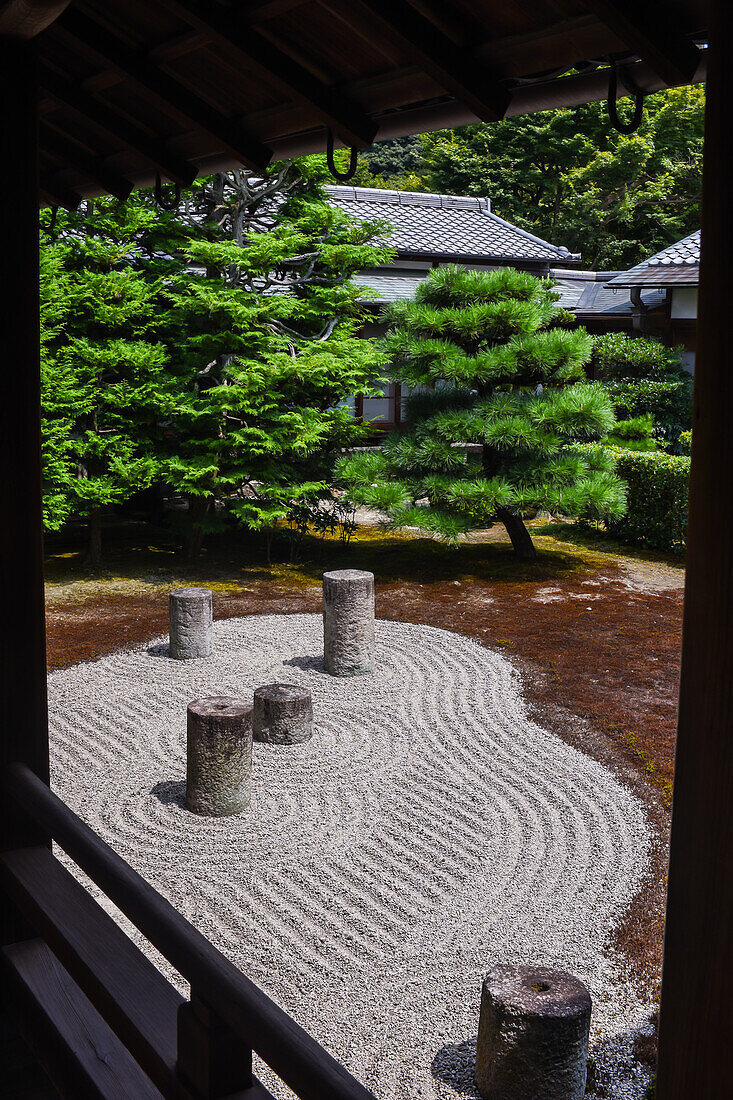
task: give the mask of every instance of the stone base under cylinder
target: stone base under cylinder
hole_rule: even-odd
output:
[[[211,697],[194,701],[188,705],[187,726],[187,756],[186,807],[193,812],[205,816],[223,816],[239,813],[247,807],[250,802],[252,758],[252,706],[245,701],[226,697]]]
[[[324,667],[328,673],[337,676],[351,676],[373,672],[375,661],[375,613],[374,576],[371,572],[347,569],[323,573]]]
[[[211,591],[203,588],[184,588],[170,593],[169,602],[169,628],[170,656],[175,659],[185,660],[211,656],[213,645],[213,599]]]
[[[582,1100],[585,1094],[591,1003],[590,993],[582,983],[571,975],[542,966],[520,966],[501,964],[492,969],[483,984],[474,1082],[483,1100],[571,1100]]]
[[[313,709],[311,693],[307,688],[296,685],[276,683],[262,686],[254,692],[253,733],[254,740],[267,743],[286,745],[301,743],[311,738],[313,730]]]

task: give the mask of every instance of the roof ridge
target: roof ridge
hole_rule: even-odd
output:
[[[356,201],[366,199],[371,202],[382,202],[386,204],[438,206],[449,208],[459,206],[479,210],[490,211],[491,199],[487,196],[454,195],[445,193],[410,191],[386,188],[374,188],[342,185],[326,184],[325,189],[329,194],[346,201]]]
[[[487,209],[486,215],[495,221],[512,229],[513,231],[530,240],[554,251],[562,258],[566,258],[581,259],[581,254],[573,254],[564,246],[555,245],[513,223],[509,222],[492,211]]]

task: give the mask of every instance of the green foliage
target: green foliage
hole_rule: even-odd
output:
[[[156,278],[141,278],[135,270],[140,239],[150,228],[154,215],[152,204],[123,206],[107,200],[76,215],[59,215],[56,241],[41,227],[43,443],[46,523],[56,529],[71,513],[93,518],[102,507],[117,504],[150,485],[157,471],[153,442],[158,424],[170,408],[170,395],[165,378],[167,354],[158,334],[156,318],[160,285]]]
[[[661,453],[642,453],[619,450],[614,452],[616,472],[626,485],[628,494],[628,510],[624,516],[610,519],[606,524],[609,532],[620,539],[656,549],[680,552],[684,551],[686,535],[690,458],[683,456],[672,456]]]
[[[699,227],[704,106],[703,86],[686,86],[646,96],[642,124],[632,136],[621,135],[611,128],[605,103],[594,103],[422,135],[422,157],[416,160],[414,144],[383,143],[362,156],[365,173],[358,183],[457,194],[489,196],[497,213],[520,226],[582,254],[584,264],[596,269],[625,269]],[[386,150],[394,146],[394,160]],[[621,114],[628,101],[621,100]]]
[[[654,421],[650,415],[644,415],[626,420],[617,421],[612,432],[608,438],[608,444],[621,446],[633,450],[655,451],[659,449],[654,439]]]
[[[356,454],[340,462],[339,472],[354,500],[386,511],[393,526],[417,526],[453,543],[466,531],[499,521],[507,523],[514,542],[523,514],[541,508],[564,514],[599,517],[621,514],[625,505],[623,488],[606,460],[577,446],[579,442],[604,439],[615,423],[611,401],[601,385],[585,383],[583,367],[591,355],[591,340],[583,330],[554,328],[558,312],[549,282],[512,270],[479,272],[447,267],[434,270],[420,287],[413,302],[400,303],[387,313],[391,324],[385,343],[395,377],[418,388],[407,401],[406,429],[388,438],[378,454]]]
[[[679,440],[682,432],[690,426],[692,415],[692,391],[691,376],[680,364],[680,348],[669,348],[657,341],[641,338],[633,338],[620,334],[611,334],[594,338],[591,364],[594,376],[601,380],[610,395],[618,417],[632,421],[652,417],[655,439],[679,453],[682,449]],[[623,439],[617,428],[616,436]]]
[[[681,376],[688,376],[680,362],[681,347],[671,348],[658,341],[641,337],[630,337],[621,333],[609,333],[594,338],[592,351],[591,364],[595,379],[605,382],[621,379],[642,379],[653,378],[661,380]]]
[[[49,523],[57,525],[70,513],[92,514],[103,506],[122,502],[155,480],[189,499],[189,512],[182,520],[190,555],[196,554],[204,535],[231,518],[254,529],[320,509],[328,497],[333,454],[363,438],[363,429],[342,406],[352,394],[371,395],[381,362],[372,345],[358,337],[364,307],[350,277],[354,271],[390,259],[389,250],[371,243],[380,226],[355,225],[323,200],[314,166],[277,165],[262,180],[242,171],[214,177],[184,195],[177,211],[159,212],[149,194],[136,192],[125,205],[102,199],[76,215],[60,215],[55,242],[45,236],[47,311],[44,319],[46,436],[45,467]],[[56,284],[64,287],[63,318],[52,312]]]

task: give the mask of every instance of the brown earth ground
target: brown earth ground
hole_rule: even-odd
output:
[[[196,568],[185,568],[168,536],[141,524],[129,523],[107,533],[105,569],[91,572],[83,568],[81,541],[51,539],[47,549],[47,617],[49,666],[59,668],[146,640],[167,630],[167,590],[182,584],[202,583],[215,590],[215,618],[264,613],[320,611],[320,577],[324,568],[371,568],[378,582],[377,616],[448,628],[503,651],[522,672],[526,696],[538,719],[566,740],[612,768],[643,800],[657,837],[651,871],[615,936],[635,978],[653,996],[659,989],[667,849],[673,767],[684,570],[679,560],[637,553],[569,525],[534,524],[533,536],[541,555],[535,563],[517,564],[501,527],[481,533],[454,550],[425,539],[387,534],[374,527],[362,527],[348,546],[336,540],[306,540],[299,565],[264,564],[263,544],[249,536],[233,535],[211,541]]]

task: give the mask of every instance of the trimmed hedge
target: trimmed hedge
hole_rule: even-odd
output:
[[[630,451],[613,448],[617,474],[628,486],[628,504],[626,514],[618,520],[609,520],[606,524],[609,533],[622,540],[637,543],[647,547],[676,552],[684,552],[686,535],[690,460],[688,456],[672,456],[665,453]]]

